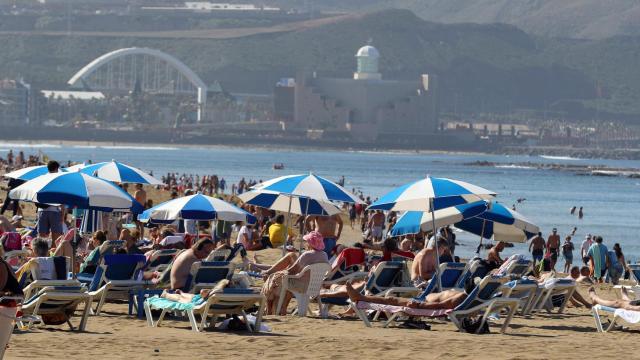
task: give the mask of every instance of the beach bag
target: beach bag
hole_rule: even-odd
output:
[[[44,324],[49,325],[59,325],[67,323],[74,313],[76,309],[75,305],[74,307],[65,309],[63,313],[59,313],[45,314],[41,315],[42,320]]]
[[[7,232],[2,235],[1,238],[2,245],[5,251],[9,251],[20,250],[22,249],[22,241],[19,233],[13,232]]]
[[[482,317],[469,317],[462,319],[461,326],[464,332],[474,334],[486,334],[490,333],[489,325],[486,320],[483,325],[482,322]]]

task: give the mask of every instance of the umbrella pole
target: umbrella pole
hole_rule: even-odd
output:
[[[291,212],[292,200],[293,196],[289,195],[289,201],[287,215],[287,225],[285,231],[285,241],[283,245],[282,256],[283,257],[285,256],[286,252],[287,240],[287,236],[291,227]]]
[[[303,236],[306,232],[306,221],[308,214],[308,209],[310,200],[308,197],[306,203],[302,227],[303,231],[302,230]],[[301,238],[300,243],[300,252],[302,252],[303,248],[303,242]],[[285,235],[285,240],[288,235],[289,234]]]
[[[481,250],[483,238],[484,236],[485,227],[486,223],[486,219],[483,219],[482,228],[480,236],[480,242],[478,247],[475,253],[479,255]]]
[[[435,272],[435,277],[436,275],[438,289],[441,291],[442,290],[442,286],[439,271],[439,267],[440,263],[439,256],[438,238],[435,219],[434,199],[430,197],[430,207],[432,219],[432,226],[434,242],[435,252],[436,267]],[[424,243],[428,245],[428,240]]]
[[[71,261],[72,271],[72,279],[76,279],[75,263],[76,261],[76,253],[78,245],[77,242],[77,232],[76,223],[77,219],[75,215],[72,210],[72,216],[73,220],[72,225],[73,237],[71,241],[72,251]]]

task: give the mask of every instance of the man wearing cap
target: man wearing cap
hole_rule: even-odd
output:
[[[551,257],[551,266],[552,270],[555,270],[555,266],[558,258],[559,253],[560,241],[560,237],[557,233],[557,228],[553,228],[552,232],[549,236],[547,242],[547,249],[549,253],[550,251]]]
[[[592,237],[591,234],[589,234],[585,236],[585,240],[582,242],[581,247],[581,256],[584,264],[588,266],[590,258],[588,254],[589,249],[593,243]]]

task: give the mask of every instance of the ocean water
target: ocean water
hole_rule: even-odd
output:
[[[553,227],[557,227],[562,238],[576,226],[578,230],[575,239],[574,263],[579,261],[579,247],[586,233],[602,235],[610,249],[616,241],[621,244],[628,260],[640,261],[640,179],[617,177],[578,176],[570,172],[539,169],[509,165],[524,162],[612,166],[640,168],[640,161],[593,159],[577,159],[566,157],[544,157],[461,154],[375,152],[350,151],[219,147],[204,148],[164,146],[108,146],[40,144],[36,145],[0,143],[0,155],[4,157],[9,148],[29,154],[41,151],[60,161],[107,161],[114,159],[152,172],[158,177],[168,172],[207,174],[216,174],[225,178],[229,184],[242,178],[265,180],[282,175],[312,172],[336,181],[344,175],[347,188],[360,190],[374,198],[391,190],[395,187],[428,175],[463,180],[498,192],[497,200],[510,207],[519,198],[527,199],[516,208],[540,227],[545,238]],[[456,248],[456,254],[465,257],[472,255],[478,243],[478,237],[459,232],[458,240],[462,245]],[[583,206],[585,215],[582,221],[568,213],[572,206]],[[526,252],[526,245],[518,244],[514,247],[506,249],[504,255]],[[484,167],[465,165],[477,161],[496,162],[498,166]],[[273,163],[284,163],[285,170],[272,170]]]

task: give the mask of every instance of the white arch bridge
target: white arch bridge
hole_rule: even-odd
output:
[[[105,54],[95,59],[80,70],[67,82],[71,87],[102,91],[131,91],[137,88],[145,92],[159,94],[196,94],[198,107],[197,116],[198,123],[203,119],[206,102],[207,87],[198,75],[177,58],[158,50],[147,48],[138,48],[134,47],[116,50]]]

